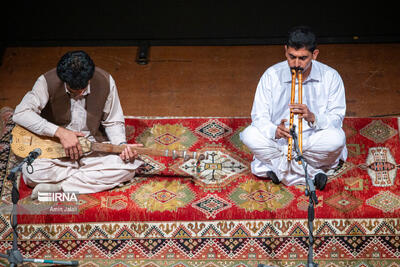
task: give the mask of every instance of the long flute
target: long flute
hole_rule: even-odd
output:
[[[298,142],[300,154],[302,154],[302,131],[303,129],[302,118],[298,118]],[[298,103],[301,104],[302,104],[302,72],[303,71],[299,70],[298,77]],[[300,164],[301,164],[301,162],[297,162]]]
[[[291,91],[291,97],[290,104],[294,104],[295,96],[295,90],[296,74],[296,70],[292,69],[291,72],[292,72]],[[290,161],[291,161],[292,157],[292,150],[293,142],[292,137],[289,137],[288,142],[288,149],[287,160]],[[290,129],[293,127],[294,119],[294,114],[291,110],[290,112],[289,130]]]
[[[293,104],[295,103],[295,90],[296,78],[297,74],[296,70],[292,69],[291,72],[292,72],[291,93],[291,99],[290,103]],[[301,70],[299,70],[298,77],[298,103],[302,105],[302,74]],[[302,118],[298,118],[298,139],[300,152],[302,153]],[[293,140],[291,136],[288,140],[288,149],[287,160],[289,161],[293,160],[292,159]],[[290,113],[289,129],[292,129],[294,121],[294,114],[291,110]],[[301,162],[298,163],[301,164]]]

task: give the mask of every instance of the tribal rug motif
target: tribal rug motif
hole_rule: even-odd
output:
[[[276,266],[305,266],[307,260],[308,238],[307,215],[308,198],[304,194],[304,186],[286,187],[252,175],[250,171],[251,153],[240,141],[239,133],[251,122],[250,118],[162,118],[126,117],[127,136],[130,143],[141,143],[148,147],[160,149],[198,151],[208,157],[197,166],[195,160],[184,161],[179,159],[141,155],[142,160],[146,162],[142,173],[126,184],[107,192],[78,196],[79,213],[71,215],[25,214],[18,216],[19,228],[19,248],[25,258],[78,259],[82,266],[256,266],[260,263]],[[398,118],[346,118],[344,122],[349,158],[340,169],[331,172],[329,181],[324,191],[317,192],[319,203],[315,208],[314,234],[316,238],[314,249],[314,260],[322,266],[400,266],[400,184],[397,173],[400,159]],[[11,204],[10,183],[6,178],[7,172],[18,161],[9,150],[8,142],[13,124],[8,118],[12,112],[3,110],[1,132],[1,199],[3,207]],[[4,212],[0,214],[0,253],[11,248],[12,230],[9,224],[9,215]],[[29,198],[31,190],[19,179],[19,188],[21,196],[19,203],[34,208],[36,203]]]

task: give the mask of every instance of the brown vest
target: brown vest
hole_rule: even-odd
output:
[[[87,123],[87,127],[98,142],[104,141],[108,139],[102,126],[101,121],[103,117],[103,109],[110,91],[109,80],[109,74],[96,66],[94,74],[90,82],[90,93],[86,97]],[[44,76],[47,82],[49,95],[49,100],[45,107],[41,112],[41,116],[54,124],[65,127],[71,122],[71,103],[69,94],[65,90],[64,84],[57,75],[56,69],[55,68],[44,74]]]

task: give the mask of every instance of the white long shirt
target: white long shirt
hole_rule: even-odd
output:
[[[37,80],[32,89],[23,98],[19,105],[16,106],[13,117],[14,122],[39,135],[49,136],[53,137],[58,127],[58,126],[48,121],[40,116],[41,111],[46,105],[49,100],[48,86],[43,74]],[[106,133],[112,144],[119,144],[126,141],[124,118],[123,113],[114,79],[110,76],[110,92],[107,98],[103,111],[103,117],[101,123],[105,129]],[[94,141],[94,137],[91,135],[86,123],[87,113],[85,107],[86,100],[85,96],[90,94],[90,83],[83,96],[75,99],[71,97],[71,122],[66,128],[70,130],[84,133],[89,140]]]
[[[316,119],[315,130],[307,123],[303,119],[303,137],[306,138],[314,131],[320,129],[327,129],[328,127],[341,128],[346,109],[345,92],[343,82],[337,71],[330,67],[317,61],[313,60],[310,74],[303,83],[303,104],[306,104],[310,111],[314,113]],[[275,132],[282,119],[286,119],[289,124],[290,113],[289,106],[291,95],[291,72],[287,61],[283,61],[272,66],[265,71],[260,80],[256,91],[251,114],[252,120],[252,125],[258,128],[263,135],[268,138],[275,138]],[[298,103],[298,84],[296,80],[296,91],[295,102]],[[297,116],[295,116],[294,123],[297,127]]]

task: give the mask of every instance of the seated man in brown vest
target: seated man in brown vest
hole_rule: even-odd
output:
[[[36,198],[39,191],[45,192],[66,191],[84,193],[94,193],[110,189],[122,183],[130,180],[135,175],[135,171],[143,162],[136,159],[137,155],[136,151],[128,146],[120,155],[109,155],[97,153],[92,153],[83,157],[81,147],[78,141],[78,136],[85,136],[91,141],[108,141],[116,145],[126,143],[125,127],[124,118],[115,82],[110,74],[95,66],[88,54],[83,51],[73,51],[65,54],[58,63],[57,67],[40,76],[31,90],[24,97],[21,102],[16,108],[13,118],[14,122],[39,135],[57,137],[63,146],[68,157],[67,159],[36,159],[33,164],[34,173],[28,173],[26,168],[22,168],[25,183],[33,188],[32,198]]]

